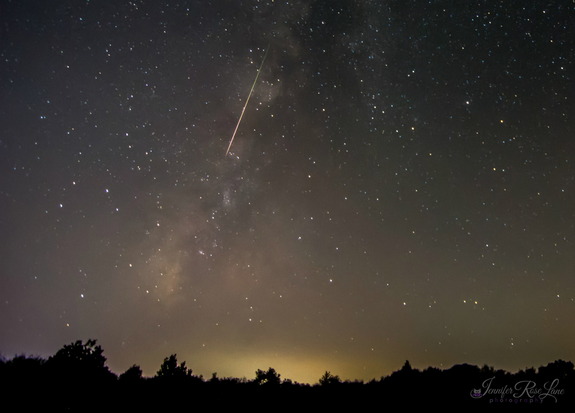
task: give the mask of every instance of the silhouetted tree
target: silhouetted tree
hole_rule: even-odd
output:
[[[338,384],[342,383],[339,377],[339,376],[331,374],[329,371],[326,371],[321,377],[319,380],[319,384],[322,386],[328,386]]]
[[[43,374],[43,370],[46,360],[38,357],[28,357],[23,355],[19,355],[10,360],[5,360],[3,364],[3,375],[10,378],[10,381],[14,384],[18,383],[19,385],[23,383],[30,384],[37,382],[44,379]]]
[[[157,377],[162,378],[176,378],[174,379],[190,377],[192,376],[192,369],[186,368],[186,362],[184,361],[178,365],[177,354],[173,354],[165,358],[156,375]]]
[[[45,366],[46,382],[40,389],[44,395],[52,400],[52,408],[56,411],[77,411],[86,405],[95,410],[103,409],[111,396],[117,381],[117,376],[108,369],[103,351],[95,340],[90,339],[85,342],[80,340],[64,346],[46,361]]]
[[[486,365],[488,364],[484,364],[481,369],[481,374],[482,374],[487,377],[492,376],[495,374],[495,369],[491,366]]]
[[[49,358],[46,364],[51,374],[69,380],[75,381],[80,380],[99,381],[116,379],[116,376],[106,367],[106,358],[103,354],[102,346],[97,345],[96,340],[90,339],[85,343],[80,340],[68,345],[64,345],[55,355]]]
[[[549,363],[545,366],[539,367],[537,374],[547,379],[564,379],[571,376],[575,375],[574,365],[571,361],[557,360],[556,361]]]
[[[259,369],[256,372],[255,384],[266,385],[280,385],[280,375],[274,369],[270,367],[265,373],[263,370]]]
[[[139,365],[134,365],[129,368],[123,373],[119,376],[119,380],[124,383],[128,382],[131,383],[137,382],[141,380],[142,378],[142,370]]]
[[[490,401],[487,397],[472,397],[472,389],[483,389],[482,382],[493,377],[494,388],[512,387],[520,380],[535,380],[539,386],[553,391],[553,397],[546,398],[543,402],[561,407],[563,411],[573,411],[575,397],[568,389],[575,388],[575,370],[572,362],[557,360],[536,370],[531,368],[513,374],[487,366],[480,367],[467,364],[458,364],[444,370],[430,367],[422,371],[413,368],[408,361],[398,370],[378,381],[344,381],[327,370],[319,379],[319,385],[304,385],[281,379],[275,369],[257,370],[255,380],[228,378],[219,378],[214,372],[211,379],[204,382],[202,378],[193,376],[185,362],[179,363],[175,354],[165,358],[154,379],[144,379],[139,365],[130,366],[116,381],[116,376],[108,370],[102,348],[93,340],[77,341],[65,346],[47,360],[35,357],[17,356],[10,360],[0,357],[0,379],[3,383],[5,405],[15,402],[21,411],[48,411],[108,411],[113,404],[120,411],[177,411],[189,407],[189,391],[193,388],[195,401],[202,402],[216,402],[219,410],[258,403],[264,405],[282,400],[282,406],[289,410],[316,405],[324,409],[340,408],[348,401],[352,401],[356,411],[367,411],[384,400],[400,400],[404,406],[427,408],[437,402],[443,407],[469,407],[473,410],[486,406]]]
[[[413,369],[409,361],[407,359],[401,369],[394,372],[388,377],[388,379],[392,379],[392,381],[399,380],[403,380],[412,379],[418,372],[417,370]],[[389,381],[387,379],[383,381]]]
[[[410,362],[407,360],[406,360],[401,370],[403,373],[410,372],[414,369],[411,366]]]
[[[536,376],[536,370],[532,367],[530,367],[523,370],[519,370],[519,371],[515,373],[514,377],[519,381],[524,380],[534,380]],[[483,373],[483,368],[482,371]]]

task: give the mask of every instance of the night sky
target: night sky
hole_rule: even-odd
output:
[[[393,372],[409,360],[414,368],[448,368],[457,363],[485,364],[510,371],[575,358],[575,4],[571,1],[324,0],[166,1],[63,1],[1,0],[0,11],[0,354],[49,356],[73,340],[93,338],[102,346],[110,368],[119,374],[135,363],[150,377],[173,352],[197,374],[253,378],[256,369],[274,368],[285,378],[314,384],[326,369],[344,379],[374,379]],[[225,152],[253,83],[254,88],[229,153]]]

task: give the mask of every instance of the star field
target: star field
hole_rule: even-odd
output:
[[[467,362],[514,370],[562,359],[574,360],[575,256],[574,29],[574,2],[473,1],[460,4],[444,1],[131,1],[115,3],[88,1],[4,1],[1,8],[0,67],[0,297],[0,353],[51,354],[70,340],[98,338],[114,371],[121,372],[136,363],[152,376],[165,356],[175,353],[200,375],[251,377],[256,369],[272,366],[285,378],[314,383],[326,369],[348,379],[372,379],[398,369],[407,359],[417,368]],[[226,148],[266,49],[268,53],[228,156]]]

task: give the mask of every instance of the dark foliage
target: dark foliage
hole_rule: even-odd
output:
[[[170,356],[165,358],[161,366],[156,375],[159,379],[171,379],[180,380],[192,377],[192,370],[186,367],[185,361],[178,365],[177,356],[175,353]]]
[[[255,407],[295,411],[330,409],[364,411],[423,407],[464,408],[468,410],[484,410],[488,408],[571,411],[575,405],[575,372],[573,362],[558,360],[536,369],[530,368],[512,373],[490,367],[460,364],[444,370],[431,367],[422,370],[414,369],[407,360],[402,368],[378,380],[374,379],[366,383],[362,381],[344,381],[327,370],[313,385],[296,383],[284,378],[274,369],[256,370],[254,379],[219,378],[215,372],[209,380],[194,375],[184,362],[179,363],[175,354],[165,358],[155,376],[151,378],[144,377],[140,366],[134,365],[118,376],[108,369],[102,348],[93,339],[86,342],[78,341],[65,346],[47,360],[36,357],[19,356],[0,360],[0,377],[5,385],[4,403],[21,411],[146,411],[158,411],[193,410],[201,407],[217,410]]]
[[[118,378],[121,383],[138,383],[143,377],[143,373],[141,368],[137,365],[133,365],[133,366],[126,370],[124,373],[120,374],[119,378]]]
[[[275,386],[280,385],[281,381],[280,376],[274,369],[270,367],[267,371],[263,371],[259,369],[256,371],[256,375],[255,382],[260,385]]]

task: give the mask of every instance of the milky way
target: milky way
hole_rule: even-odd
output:
[[[315,383],[326,369],[346,379],[376,379],[410,362],[415,367],[445,367],[464,362],[514,370],[562,359],[575,360],[575,244],[574,38],[575,5],[571,2],[477,1],[179,1],[100,2],[94,1],[4,1],[0,11],[0,275],[0,353],[6,357],[21,353],[48,356],[73,340],[95,338],[103,348],[111,369],[119,373],[136,363],[149,375],[155,374],[164,357],[174,353],[198,374],[252,378],[256,369],[275,368],[284,378]],[[223,156],[256,73],[259,77],[229,155]]]

